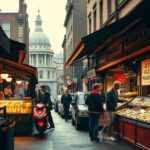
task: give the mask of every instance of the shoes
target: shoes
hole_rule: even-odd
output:
[[[90,138],[90,139],[93,143],[94,139],[94,138]]]
[[[101,143],[104,139],[103,134],[104,133],[100,131],[99,134],[100,141]]]
[[[112,141],[116,141],[116,138],[112,137],[113,136],[109,136],[108,135],[107,140]]]
[[[51,126],[46,129],[54,129],[55,127],[56,126]]]
[[[94,140],[97,144],[100,140],[97,136]]]

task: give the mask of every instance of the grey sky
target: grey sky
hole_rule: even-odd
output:
[[[39,9],[43,22],[43,29],[49,38],[53,49],[55,53],[57,53],[62,50],[61,46],[65,32],[65,28],[63,26],[64,21],[66,13],[65,11],[65,7],[67,0],[25,0],[25,1],[27,4],[27,11],[29,15],[29,20],[30,32],[31,34],[34,30],[35,26],[35,19],[37,14],[37,10]],[[0,0],[0,8],[2,12],[17,12],[19,8],[19,0]]]

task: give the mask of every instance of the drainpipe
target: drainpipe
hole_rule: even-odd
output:
[[[116,22],[119,18],[118,5],[118,0],[115,0],[115,16]]]

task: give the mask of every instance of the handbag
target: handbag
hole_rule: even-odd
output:
[[[110,124],[110,120],[109,113],[107,112],[105,112],[101,114],[99,118],[98,125],[101,126],[108,126]]]

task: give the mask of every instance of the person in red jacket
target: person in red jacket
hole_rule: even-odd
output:
[[[99,140],[98,136],[97,138],[98,134],[98,121],[101,113],[102,114],[104,111],[103,106],[103,102],[102,98],[100,94],[101,89],[99,84],[97,83],[96,83],[93,85],[93,89],[89,94],[86,100],[85,104],[88,105],[89,117],[89,136],[91,140],[92,141],[94,141],[98,142]]]

